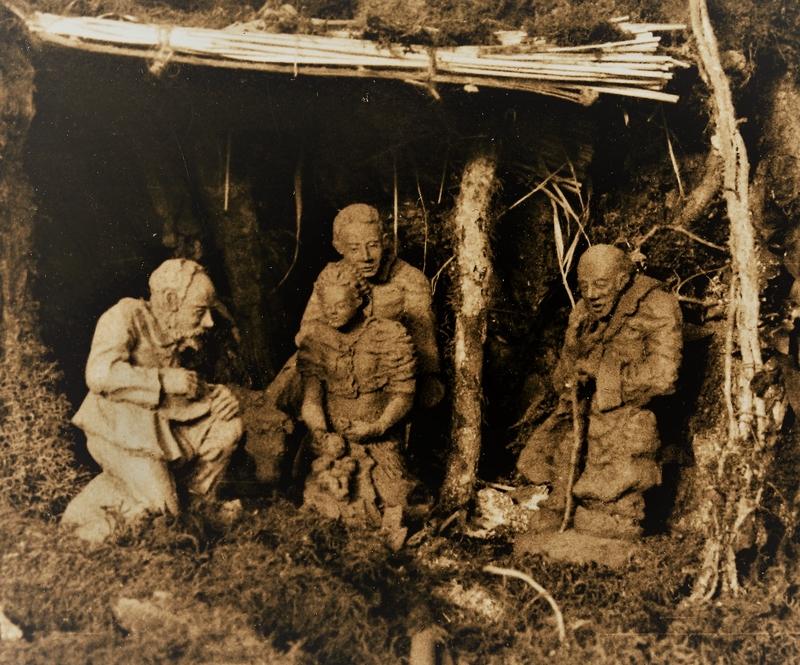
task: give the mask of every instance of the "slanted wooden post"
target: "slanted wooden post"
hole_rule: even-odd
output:
[[[749,382],[762,364],[759,330],[759,266],[754,229],[749,208],[749,163],[744,141],[739,131],[728,78],[724,72],[705,0],[689,0],[690,16],[703,74],[711,94],[710,103],[716,130],[712,143],[721,156],[727,214],[730,222],[731,279],[724,359],[725,372],[723,394],[728,416],[728,436],[720,436],[713,450],[698,450],[698,462],[708,485],[703,511],[707,537],[703,552],[703,559],[690,600],[709,601],[719,590],[735,594],[741,591],[736,563],[736,551],[760,508],[774,455],[777,427],[774,410],[768,413],[764,399],[754,394]]]
[[[490,205],[495,186],[496,152],[492,144],[482,144],[475,151],[464,169],[460,191],[452,217],[454,236],[456,276],[455,293],[456,320],[455,333],[452,440],[447,470],[440,497],[441,505],[448,508],[460,507],[470,499],[474,487],[481,445],[483,344],[486,336],[490,278],[492,273],[490,242],[491,222]]]

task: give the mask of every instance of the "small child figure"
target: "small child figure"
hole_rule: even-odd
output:
[[[351,481],[357,466],[355,459],[344,455],[346,444],[343,438],[337,433],[325,433],[320,440],[314,442],[314,452],[319,455],[311,464],[311,471],[306,481],[304,491],[304,505],[312,507],[325,516],[334,519],[347,516],[343,511],[343,507],[350,503]]]

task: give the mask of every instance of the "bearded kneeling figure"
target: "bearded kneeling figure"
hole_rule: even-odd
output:
[[[396,549],[402,545],[407,531],[403,523],[409,495],[416,484],[409,474],[401,452],[403,421],[413,406],[415,390],[415,364],[413,343],[404,326],[396,321],[367,316],[364,312],[366,288],[362,278],[344,262],[327,266],[316,281],[315,292],[319,295],[323,317],[308,324],[301,330],[297,363],[304,385],[302,416],[312,435],[312,447],[316,457],[304,489],[304,504],[328,516],[349,522],[382,529],[390,546]]]
[[[130,522],[148,512],[179,513],[179,488],[199,498],[211,497],[243,432],[238,402],[226,386],[204,384],[195,372],[179,367],[181,352],[190,348],[199,349],[204,333],[214,325],[211,310],[217,298],[212,282],[199,263],[174,258],[161,264],[149,277],[150,300],[125,298],[99,317],[85,371],[89,393],[72,421],[86,433],[88,451],[103,470],[68,504],[61,523],[74,529],[78,536],[97,543],[111,534],[119,520]]]

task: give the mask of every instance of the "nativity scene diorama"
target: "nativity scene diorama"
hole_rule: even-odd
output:
[[[796,637],[797,446],[800,161],[799,86],[794,74],[796,12],[706,6],[706,2],[521,2],[488,9],[481,3],[316,2],[253,7],[243,2],[0,2],[0,334],[0,662],[348,663],[709,662],[779,662],[800,654]],[[750,20],[747,39],[731,25]],[[604,13],[590,20],[584,4]]]

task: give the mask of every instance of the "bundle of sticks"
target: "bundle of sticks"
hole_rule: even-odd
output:
[[[109,18],[73,17],[36,12],[23,16],[30,31],[43,42],[84,50],[199,65],[260,70],[320,76],[391,78],[434,88],[439,83],[460,85],[473,92],[481,86],[523,90],[590,104],[601,94],[623,95],[667,102],[677,102],[677,95],[664,91],[676,67],[687,66],[669,55],[657,53],[661,37],[656,32],[683,29],[679,24],[640,24],[627,22],[626,17],[612,20],[632,37],[627,40],[561,48],[538,41],[523,41],[508,45],[444,47],[389,45],[348,37],[258,32],[245,25],[222,30],[149,24]]]

